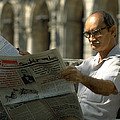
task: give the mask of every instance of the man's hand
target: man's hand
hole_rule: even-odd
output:
[[[83,75],[81,73],[76,67],[72,66],[69,66],[61,72],[61,78],[64,79],[68,80],[69,81],[77,82],[81,82],[82,80]]]
[[[18,50],[20,55],[26,55],[31,54],[29,52],[20,50],[18,47],[17,50]]]

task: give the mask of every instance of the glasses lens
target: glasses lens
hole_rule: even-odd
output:
[[[100,35],[101,34],[101,30],[99,29],[92,32],[93,37],[94,36]]]
[[[92,32],[85,32],[83,33],[86,38],[90,38],[91,35],[95,37],[99,37],[101,34],[101,30],[106,29],[106,25],[105,27],[91,31]]]
[[[84,32],[84,36],[87,38],[91,37],[90,36],[90,33],[86,32]]]

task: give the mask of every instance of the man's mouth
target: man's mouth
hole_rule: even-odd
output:
[[[91,46],[93,44],[100,44],[100,42],[98,41],[92,41],[90,42]]]

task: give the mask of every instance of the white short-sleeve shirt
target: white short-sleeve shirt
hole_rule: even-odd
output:
[[[120,107],[120,50],[118,46],[115,46],[109,53],[107,58],[105,58],[101,64],[98,64],[98,53],[97,55],[86,60],[80,65],[75,67],[79,70],[84,74],[95,78],[106,80],[112,80],[115,85],[119,93],[117,95],[113,95],[105,96],[98,94],[96,94],[89,89],[84,86],[85,85],[79,84],[78,89],[78,97],[83,113],[85,120],[115,120],[117,112]]]

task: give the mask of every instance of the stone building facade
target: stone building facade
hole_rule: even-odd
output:
[[[99,9],[107,10],[109,12],[115,17],[119,27],[119,0],[65,0],[1,0],[0,3],[0,34],[3,36],[11,43],[16,47],[18,47],[24,50],[26,50],[33,54],[34,53],[39,53],[45,50],[56,48],[58,48],[61,54],[64,58],[85,58],[92,55],[93,53],[90,47],[88,42],[83,36],[84,26],[84,22],[87,16],[93,11]]]

